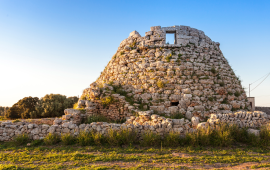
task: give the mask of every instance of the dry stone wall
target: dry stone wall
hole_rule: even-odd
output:
[[[270,115],[270,107],[258,107],[260,106],[256,107],[255,108],[256,111],[260,111],[264,112],[269,115]]]
[[[54,133],[60,135],[64,134],[69,133],[76,136],[82,131],[89,132],[91,131],[107,135],[110,130],[114,130],[118,131],[122,129],[126,129],[136,131],[138,135],[137,137],[139,141],[144,133],[150,131],[163,136],[171,132],[177,133],[180,135],[184,136],[185,134],[195,132],[199,128],[207,128],[209,127],[214,128],[218,125],[222,123],[236,124],[240,127],[258,128],[269,123],[270,116],[269,116],[263,112],[256,111],[254,112],[237,112],[233,114],[211,114],[210,120],[209,118],[207,122],[200,122],[199,117],[192,117],[191,121],[185,118],[179,119],[172,119],[163,117],[159,115],[153,114],[153,111],[143,111],[139,112],[137,117],[131,116],[125,123],[121,124],[110,123],[102,122],[94,122],[90,124],[80,124],[80,122],[86,114],[80,114],[78,110],[70,109],[65,109],[65,115],[61,118],[56,118],[51,126],[44,124],[40,125],[27,122],[2,122],[0,126],[0,141],[7,141],[12,140],[14,136],[21,134],[28,134],[31,139],[35,140],[39,139],[43,139],[46,135],[50,133]],[[251,133],[259,133],[259,130],[250,129]]]

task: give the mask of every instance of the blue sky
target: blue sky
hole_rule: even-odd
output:
[[[269,50],[270,44],[270,1],[251,1],[247,0],[227,1],[183,1],[179,0],[175,1],[139,1],[124,1],[110,0],[106,1],[60,0],[0,0],[0,106],[11,106],[21,98],[29,96],[42,97],[47,94],[54,93],[69,96],[81,95],[83,89],[96,80],[103,69],[116,51],[121,41],[128,37],[130,32],[137,30],[143,37],[145,32],[149,31],[151,26],[162,26],[185,25],[204,31],[213,41],[220,42],[223,53],[236,73],[241,77],[243,86],[248,88],[248,84],[253,82],[270,72],[270,54]],[[256,106],[270,106],[270,76],[250,94],[256,96]],[[259,81],[250,87],[255,87]]]

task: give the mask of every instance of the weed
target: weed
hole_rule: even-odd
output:
[[[159,80],[157,83],[157,85],[160,89],[161,88],[165,87],[165,83],[163,81]]]
[[[220,103],[223,104],[229,104],[229,102],[227,98],[226,98]]]
[[[238,91],[237,91],[233,94],[237,97],[238,97],[242,94]]]
[[[142,136],[142,139],[141,144],[144,146],[159,146],[161,143],[161,136],[151,131],[145,131]]]
[[[173,147],[179,146],[180,135],[176,133],[170,132],[170,133],[165,135],[164,140],[164,146]]]
[[[61,140],[64,145],[70,145],[75,144],[76,140],[76,139],[72,134],[68,133],[64,134],[61,135]]]
[[[12,120],[12,123],[21,122],[19,119],[15,119],[17,120]]]
[[[92,133],[93,138],[95,145],[101,145],[105,143],[105,139],[103,135],[101,133],[97,132],[96,133]]]
[[[91,115],[93,116],[88,116],[86,122],[87,124],[91,124],[93,122],[109,122],[109,119],[102,115]]]
[[[17,146],[26,144],[27,143],[30,141],[29,136],[27,134],[23,133],[23,134],[16,135],[13,139],[14,142]]]
[[[220,86],[222,87],[226,84],[223,82],[219,83]]]
[[[214,74],[218,73],[217,72],[213,66],[210,71]]]
[[[38,139],[40,140],[34,140],[31,142],[31,146],[39,146],[44,144],[44,140],[42,139]]]
[[[108,96],[108,97],[103,98],[102,97],[101,102],[104,108],[106,108],[106,107],[114,102],[114,98],[112,96]]]
[[[81,131],[78,136],[77,138],[77,142],[78,142],[80,146],[94,145],[94,141],[93,134],[91,132]]]
[[[47,145],[52,145],[56,144],[60,142],[60,136],[58,134],[52,133],[51,133],[47,134],[47,135],[44,139],[44,143]]]

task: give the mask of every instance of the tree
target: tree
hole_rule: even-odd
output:
[[[5,117],[11,119],[24,118],[22,119],[33,118],[39,118],[54,117],[58,117],[64,114],[64,109],[68,108],[72,108],[74,104],[78,101],[78,97],[72,97],[66,98],[66,96],[58,94],[47,94],[42,98],[40,99],[36,97],[26,97],[20,100],[16,103],[5,113]]]
[[[38,97],[34,97],[28,96],[30,97],[26,97],[20,100],[16,103],[6,112],[5,117],[8,118],[21,118],[25,119],[30,117],[30,113],[35,110],[35,107],[39,100],[39,98]]]
[[[35,110],[36,111],[31,112],[31,116],[32,118],[45,117],[58,117],[63,115],[64,113],[64,109],[68,108],[72,108],[73,104],[75,104],[78,100],[78,98],[76,97],[72,97],[66,98],[66,96],[58,94],[52,94],[48,95],[48,94],[41,98],[38,104],[36,105]]]
[[[0,106],[0,116],[4,116],[6,112],[10,107],[4,107]]]

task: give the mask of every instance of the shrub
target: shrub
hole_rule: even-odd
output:
[[[101,145],[105,143],[105,138],[101,133],[97,132],[92,134],[93,136],[93,138],[95,145]]]
[[[38,146],[44,144],[44,140],[42,139],[38,139],[40,140],[34,140],[31,142],[31,146]]]
[[[110,129],[109,128],[108,133],[106,137],[106,141],[110,144],[108,145],[115,146],[120,145],[119,138],[120,137],[118,132],[116,130]]]
[[[161,143],[161,136],[157,134],[152,132],[153,131],[145,131],[142,135],[142,139],[141,144],[144,146],[159,146]]]
[[[94,115],[87,117],[86,123],[89,124],[93,122],[109,122],[109,119],[102,115]]]
[[[210,71],[214,74],[218,73],[217,72],[213,66]]]
[[[184,139],[185,144],[191,145],[194,146],[206,146],[210,144],[209,134],[211,133],[211,129],[210,128],[206,129],[199,129],[196,131],[192,133],[187,133],[185,138],[187,139]]]
[[[70,145],[75,144],[76,140],[76,139],[72,134],[68,133],[64,134],[61,135],[61,140],[64,145]]]
[[[164,82],[160,80],[160,81],[157,82],[157,86],[160,88],[162,88],[166,85],[165,84]]]
[[[238,91],[237,91],[233,94],[237,97],[238,97],[242,94]]]
[[[103,107],[106,107],[114,102],[114,98],[111,96],[106,97],[101,99],[101,104],[102,102]]]
[[[21,122],[21,120],[17,119],[15,120],[13,120],[12,123]]]
[[[77,143],[78,141],[79,145],[83,146],[92,145],[94,144],[94,140],[93,135],[91,132],[81,131],[78,136],[77,139]]]
[[[220,86],[222,87],[226,84],[223,82],[219,83]]]
[[[59,141],[60,143],[60,136],[58,134],[52,133],[51,133],[47,134],[48,135],[44,138],[44,142],[46,145],[50,145],[57,144]]]
[[[266,125],[262,127],[261,126],[260,133],[260,145],[263,146],[269,146],[270,144],[270,125]]]
[[[165,58],[166,61],[169,62],[170,62],[170,61],[172,57],[171,53],[170,55],[169,55],[166,57]]]
[[[179,146],[180,134],[174,133],[175,132],[171,132],[167,134],[166,134],[164,138],[164,146],[168,146],[168,147],[172,146],[174,147]]]
[[[116,130],[111,129],[108,131],[108,135],[106,136],[106,140],[109,144],[113,146],[130,145],[134,144],[137,140],[137,132],[133,130],[124,129]]]
[[[137,131],[133,130],[125,129],[121,129],[119,133],[120,135],[120,143],[126,145],[135,144],[137,141]]]
[[[19,146],[19,145],[23,145],[28,143],[30,140],[28,134],[23,133],[23,134],[16,135],[13,139],[14,143]]]
[[[212,146],[230,146],[233,142],[234,140],[232,136],[232,130],[230,126],[231,125],[225,124],[223,124],[217,127],[217,128],[212,130],[210,134],[212,134],[208,137],[210,137],[210,141]]]
[[[174,114],[170,114],[172,115],[168,118],[175,119],[181,119],[186,117],[181,113],[176,113]]]
[[[208,97],[209,102],[210,101],[214,101],[214,98],[212,97]]]

